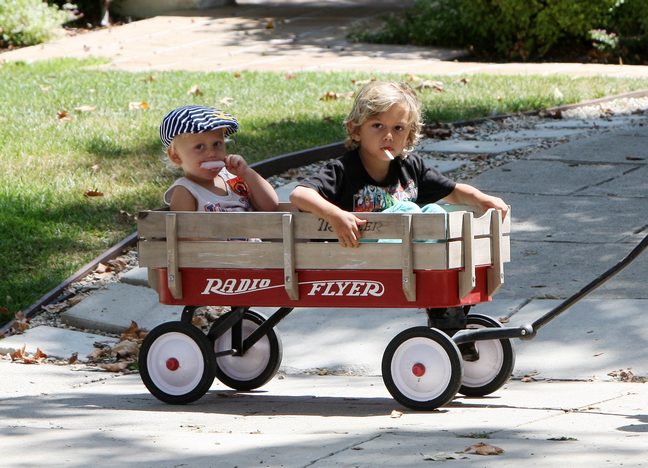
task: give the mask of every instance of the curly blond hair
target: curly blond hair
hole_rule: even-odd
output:
[[[403,151],[403,158],[412,150],[421,137],[422,124],[421,119],[421,105],[414,91],[407,83],[399,82],[371,81],[363,86],[356,96],[351,110],[344,123],[347,134],[344,145],[349,149],[356,149],[359,145],[358,141],[353,140],[352,135],[356,128],[360,126],[370,118],[388,110],[395,104],[402,104],[408,111],[408,120],[409,132],[406,146]]]

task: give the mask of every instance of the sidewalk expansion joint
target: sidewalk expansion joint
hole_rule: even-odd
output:
[[[345,447],[333,452],[328,453],[328,454],[318,458],[303,466],[305,468],[313,465],[319,462],[328,458],[339,454],[348,450],[351,450],[365,443],[376,439],[382,436],[382,434],[377,434],[368,438]]]

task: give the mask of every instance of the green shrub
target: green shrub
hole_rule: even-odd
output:
[[[550,53],[566,49],[584,49],[592,46],[592,41],[604,48],[610,45],[623,44],[626,36],[635,38],[646,43],[648,24],[648,1],[644,0],[416,0],[413,8],[398,16],[393,15],[385,19],[385,26],[379,31],[356,34],[356,39],[378,42],[406,43],[431,46],[455,46],[468,48],[479,55],[497,56],[502,59],[531,59],[540,58]]]
[[[1,0],[0,5],[0,46],[7,47],[12,46],[19,47],[32,45],[44,42],[51,39],[59,29],[69,18],[67,13],[55,6],[51,6],[40,0]]]
[[[618,0],[617,5],[611,12],[611,19],[606,27],[606,31],[609,35],[614,34],[618,37],[618,48],[615,52],[629,63],[644,63],[648,53],[648,2],[645,0]]]

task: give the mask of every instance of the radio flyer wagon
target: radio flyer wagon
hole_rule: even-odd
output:
[[[311,214],[291,211],[275,212],[217,213],[149,211],[139,213],[138,234],[139,264],[149,269],[149,282],[164,304],[185,306],[179,321],[163,323],[149,332],[140,349],[139,370],[144,384],[155,397],[170,404],[185,404],[201,398],[210,388],[215,378],[232,389],[243,391],[259,388],[274,377],[282,361],[282,341],[274,327],[296,307],[341,308],[441,308],[473,305],[491,300],[503,281],[504,263],[510,261],[510,215],[504,221],[496,209],[477,214],[467,207],[457,207],[445,214],[357,213],[368,221],[363,228],[364,243],[357,249],[341,248],[330,225]],[[437,329],[424,326],[409,328],[396,335],[385,349],[382,361],[382,377],[389,392],[401,405],[418,410],[432,410],[450,402],[459,393],[469,396],[485,396],[497,390],[508,380],[514,368],[515,356],[511,338],[535,337],[535,331],[630,262],[646,246],[646,238],[625,261],[531,325],[508,329],[486,315],[468,314],[467,329],[451,337]],[[217,319],[206,334],[191,324],[195,310],[201,306],[229,306],[231,310]],[[462,360],[457,344],[476,341],[480,358],[472,363]],[[264,318],[254,307],[278,307],[275,312]]]

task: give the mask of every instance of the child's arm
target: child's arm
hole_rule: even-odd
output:
[[[172,211],[197,211],[197,204],[196,200],[192,194],[185,187],[181,186],[176,186],[172,191],[169,203],[169,209]]]
[[[508,206],[501,198],[489,195],[482,192],[473,186],[466,184],[458,183],[450,194],[444,198],[446,201],[453,204],[463,204],[480,207],[484,210],[492,208],[502,211],[502,217],[504,218],[508,211]]]
[[[291,202],[300,210],[310,212],[328,222],[337,236],[341,246],[346,247],[358,247],[361,235],[359,227],[366,224],[366,220],[362,220],[358,218],[351,213],[343,210],[325,199],[313,189],[301,186],[297,186],[290,195]]]
[[[248,166],[243,157],[239,155],[230,154],[225,159],[226,168],[229,172],[242,178],[245,182],[249,189],[249,198],[256,211],[276,211],[278,208],[278,196],[276,192],[269,182],[258,174],[255,170]]]

